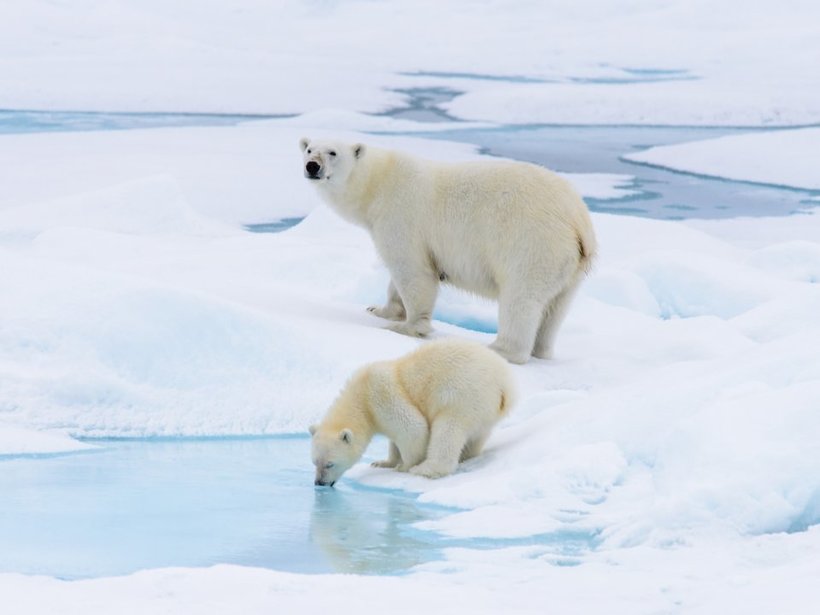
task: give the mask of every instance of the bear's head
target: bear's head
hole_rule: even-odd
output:
[[[321,186],[331,184],[343,185],[353,169],[357,160],[364,157],[366,147],[361,143],[353,144],[335,141],[311,140],[303,137],[300,141],[300,147],[303,153],[303,169],[305,177]]]
[[[339,429],[335,427],[328,427],[321,425],[312,425],[309,429],[312,439],[312,460],[316,468],[315,485],[326,486],[332,486],[362,455],[362,447],[357,445],[353,432],[348,428]]]

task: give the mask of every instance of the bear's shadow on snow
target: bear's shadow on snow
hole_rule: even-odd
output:
[[[352,493],[337,489],[323,489],[315,490],[315,498],[310,523],[310,539],[324,554],[332,568],[338,572],[365,574],[393,574],[403,572],[414,566],[437,558],[433,536],[411,527],[417,522],[432,518],[432,514],[425,514],[411,499],[394,494],[367,491]]]

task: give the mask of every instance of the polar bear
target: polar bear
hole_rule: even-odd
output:
[[[312,141],[304,137],[300,142],[304,157],[304,175],[314,184],[325,201],[343,218],[368,230],[391,275],[385,306],[368,308],[374,315],[397,322],[389,328],[405,335],[426,336],[432,329],[430,323],[440,281],[499,302],[498,335],[491,347],[513,363],[525,363],[531,356],[551,358],[556,331],[576,290],[591,265],[596,252],[596,241],[586,204],[565,179],[537,165],[508,161],[446,163],[424,160],[394,151],[335,141]]]
[[[315,484],[332,486],[344,472],[360,459],[373,436],[379,432],[390,439],[389,459],[372,464],[378,467],[393,468],[434,479],[452,473],[460,462],[479,454],[492,428],[508,411],[514,401],[514,387],[512,377],[505,361],[482,345],[464,340],[446,339],[426,343],[415,351],[395,360],[372,363],[358,370],[350,379],[319,424],[309,427],[312,438],[312,460],[316,468]]]

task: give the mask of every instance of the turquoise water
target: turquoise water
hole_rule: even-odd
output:
[[[304,219],[304,217],[289,217],[270,222],[254,223],[244,225],[245,230],[256,233],[276,233],[281,232],[296,225]]]
[[[416,564],[440,557],[438,536],[412,528],[413,523],[443,515],[441,508],[417,505],[415,498],[403,492],[364,488],[344,476],[334,489],[314,487],[308,437],[272,438],[113,440],[93,440],[99,448],[90,452],[47,456],[24,456],[0,459],[0,571],[45,574],[68,579],[124,574],[147,568],[170,566],[206,566],[218,563],[231,563],[299,572],[399,573]]]

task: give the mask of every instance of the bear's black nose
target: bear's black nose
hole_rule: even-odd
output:
[[[309,161],[306,165],[306,170],[309,175],[314,176],[319,172],[320,166],[317,162],[313,161]]]

